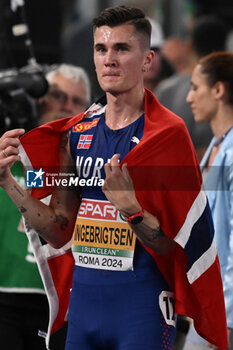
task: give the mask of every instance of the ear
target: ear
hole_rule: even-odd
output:
[[[152,61],[154,60],[155,54],[153,50],[150,50],[145,53],[145,57],[142,69],[143,72],[148,72],[148,71],[150,68]]]
[[[226,93],[226,87],[224,83],[220,81],[216,82],[212,89],[215,97],[216,99],[220,99],[223,98],[223,97]]]

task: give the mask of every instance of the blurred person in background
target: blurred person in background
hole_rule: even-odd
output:
[[[144,86],[152,91],[154,91],[159,83],[163,80],[171,76],[174,72],[174,70],[170,64],[162,54],[162,49],[164,42],[164,38],[161,26],[158,22],[150,18],[148,18],[151,24],[152,29],[151,36],[151,45],[150,49],[154,51],[154,56],[150,66],[147,71],[144,72]]]
[[[184,73],[190,73],[191,57],[191,47],[190,43],[186,40],[178,37],[168,37],[164,42],[164,43],[161,50],[163,56],[164,56],[174,69],[174,72],[179,73],[177,74]]]
[[[178,73],[160,83],[156,90],[156,96],[163,105],[171,110],[182,118],[185,122],[192,140],[199,160],[200,161],[213,135],[208,123],[199,124],[195,122],[190,106],[186,103],[186,97],[190,87],[190,78],[192,70],[200,58],[214,51],[221,51],[225,49],[227,37],[227,31],[225,25],[218,19],[212,16],[204,16],[198,18],[195,23],[190,35],[190,38],[192,50],[192,65],[190,65],[190,72],[182,73]]]
[[[193,71],[190,90],[187,96],[187,101],[191,106],[196,122],[208,122],[213,132],[214,136],[201,162],[201,168],[203,175],[204,184],[212,213],[216,235],[217,246],[220,262],[224,291],[227,319],[228,333],[230,343],[228,349],[233,349],[233,337],[232,333],[233,323],[233,54],[228,52],[221,52],[208,55],[201,59]],[[192,325],[188,334],[184,350],[207,350],[211,345],[209,344],[196,333]]]
[[[39,330],[46,331],[48,323],[49,311],[47,298],[32,249],[25,233],[22,217],[17,208],[3,190],[4,189],[0,188],[0,204],[1,208],[0,217],[0,254],[1,258],[0,271],[0,346],[1,350],[40,350],[45,349],[45,342],[43,338],[37,335]],[[90,86],[88,76],[82,68],[64,64],[52,66],[46,77],[49,83],[49,89],[46,95],[38,99],[38,121],[39,125],[63,117],[75,115],[85,110],[90,101]],[[51,350],[63,350],[65,345],[66,331],[66,326],[58,332],[51,338]],[[23,167],[20,162],[16,162],[12,168],[12,172],[18,182],[25,188],[25,176]]]
[[[90,103],[91,88],[90,87],[89,77],[83,68],[68,64],[53,65],[45,76],[49,84],[49,89],[46,95],[38,99],[37,106],[38,104],[38,114],[39,126],[50,121],[65,117],[76,115],[85,110]]]

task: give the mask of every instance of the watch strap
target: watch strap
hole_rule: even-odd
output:
[[[127,222],[130,223],[135,224],[139,223],[143,220],[144,216],[144,210],[142,207],[141,211],[137,212],[133,214],[127,218],[126,219]]]

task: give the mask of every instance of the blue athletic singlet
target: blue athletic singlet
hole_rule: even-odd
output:
[[[139,143],[144,131],[144,115],[128,126],[118,130],[110,130],[105,123],[104,113],[83,120],[72,128],[70,138],[71,154],[75,161],[77,172],[82,188],[82,199],[73,236],[72,248],[75,261],[73,284],[70,301],[68,331],[66,346],[66,350],[165,350],[173,349],[175,334],[175,320],[173,295],[153,259],[137,240],[133,231],[113,205],[107,200],[101,189],[104,179],[104,165],[114,154],[119,153],[121,160]]]

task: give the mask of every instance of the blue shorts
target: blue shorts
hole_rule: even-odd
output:
[[[71,296],[69,312],[68,332],[65,350],[168,350],[173,349],[175,337],[175,327],[168,325],[165,321],[160,309],[158,299],[162,288],[158,289],[156,280],[139,280],[131,271],[131,278],[127,278],[127,282],[109,284],[101,283],[93,284],[74,281]]]

